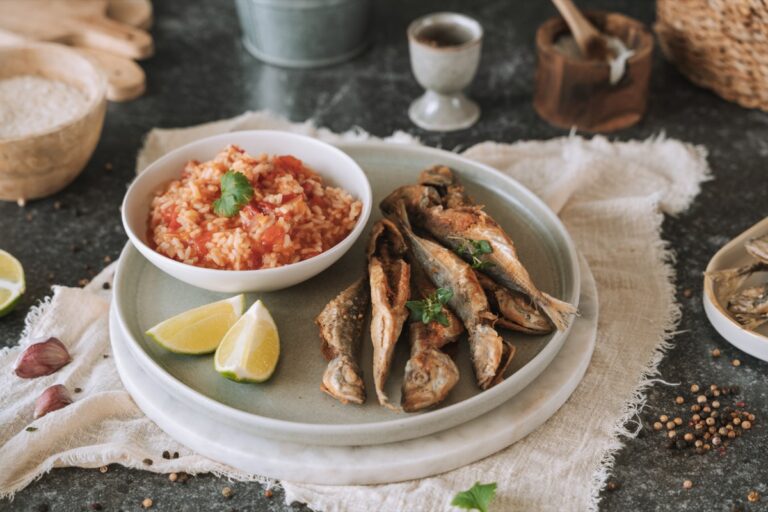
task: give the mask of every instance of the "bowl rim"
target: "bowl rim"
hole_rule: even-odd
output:
[[[8,137],[0,137],[0,145],[14,142],[27,141],[46,136],[62,131],[80,122],[98,109],[100,105],[106,101],[107,81],[102,71],[96,66],[92,60],[74,50],[64,46],[50,43],[24,43],[0,48],[0,56],[11,59],[14,54],[18,55],[31,50],[36,51],[60,53],[83,62],[92,70],[94,79],[92,82],[96,88],[96,92],[79,113],[73,118],[41,131],[20,136]],[[12,75],[7,78],[25,75]],[[36,76],[43,76],[38,73]]]
[[[148,253],[158,258],[175,270],[182,271],[192,270],[200,275],[204,274],[210,278],[225,276],[239,275],[245,278],[260,276],[274,276],[283,273],[288,269],[295,270],[311,266],[316,263],[318,258],[329,257],[342,249],[348,250],[363,232],[372,212],[373,195],[370,181],[360,166],[348,155],[333,145],[315,138],[286,131],[272,130],[239,130],[202,138],[189,143],[170,151],[151,163],[135,177],[125,194],[121,206],[121,220],[125,231],[132,244],[142,253]],[[147,176],[158,172],[172,159],[198,145],[219,139],[225,141],[234,135],[245,136],[275,136],[293,139],[303,144],[310,144],[329,150],[338,157],[350,164],[355,171],[362,177],[363,189],[363,197],[359,197],[363,207],[353,229],[335,245],[323,252],[304,260],[272,268],[244,270],[215,269],[188,264],[171,258],[153,249],[140,238],[131,228],[127,218],[128,203],[137,188],[137,184]],[[323,176],[322,171],[314,171]]]

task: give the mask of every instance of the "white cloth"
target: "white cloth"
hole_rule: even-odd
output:
[[[595,275],[599,294],[600,315],[596,350],[585,377],[569,401],[541,428],[504,451],[473,464],[433,478],[381,486],[330,487],[282,482],[288,502],[299,500],[320,511],[357,511],[380,510],[439,511],[449,509],[452,495],[478,481],[499,483],[493,510],[588,510],[597,508],[598,496],[623,437],[633,435],[625,426],[636,414],[681,313],[674,299],[673,270],[669,264],[673,256],[659,234],[664,213],[673,215],[684,210],[698,193],[700,183],[710,177],[704,149],[661,137],[641,142],[611,142],[600,136],[589,140],[573,137],[508,144],[483,143],[466,150],[465,156],[490,165],[519,180],[545,200],[560,215]],[[83,290],[55,286],[53,297],[30,312],[21,347],[37,336],[57,335],[70,347],[75,361],[54,375],[34,380],[21,380],[10,369],[21,348],[15,346],[0,353],[0,463],[0,496],[13,494],[53,467],[74,466],[93,467],[112,463],[159,472],[213,472],[242,480],[264,480],[196,455],[178,444],[140,413],[121,384],[109,355],[107,320],[108,296],[97,283]],[[329,140],[368,137],[361,131],[339,135],[315,128],[311,123],[293,124],[265,113],[247,113],[237,118],[185,129],[151,131],[136,163],[139,170],[169,150],[202,136],[240,129],[268,128],[295,131]],[[83,388],[69,407],[34,422],[36,432],[28,432],[35,397],[53,382]],[[394,134],[391,142],[418,143],[406,134]],[[159,456],[165,450],[180,452],[181,458],[169,461]],[[109,268],[97,280],[111,277]],[[154,461],[150,467],[141,462],[148,457]]]

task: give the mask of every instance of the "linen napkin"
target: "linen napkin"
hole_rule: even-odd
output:
[[[572,397],[545,425],[509,448],[476,463],[432,478],[380,486],[317,486],[283,481],[287,502],[300,501],[320,511],[408,510],[429,512],[449,509],[452,495],[478,481],[499,483],[493,510],[594,510],[622,438],[635,434],[626,427],[644,403],[644,389],[650,385],[680,315],[674,296],[674,274],[669,262],[673,255],[659,234],[664,213],[674,215],[686,209],[710,175],[704,149],[659,136],[645,141],[613,142],[599,136],[589,139],[572,136],[545,141],[530,141],[511,144],[481,143],[465,151],[464,156],[495,167],[526,185],[557,211],[591,268],[597,282],[600,312],[597,345],[588,371]],[[84,289],[54,287],[52,296],[30,312],[20,346],[0,352],[0,441],[0,496],[12,495],[51,468],[69,466],[94,467],[112,463],[159,472],[211,472],[240,480],[265,480],[195,454],[176,443],[141,413],[121,384],[110,355],[107,325],[108,293],[102,291],[99,284],[112,276],[109,267]],[[190,128],[151,130],[136,161],[139,170],[168,151],[197,138],[233,130],[266,128],[297,132],[331,141],[369,138],[362,130],[337,135],[308,123],[295,124],[262,111]],[[75,360],[56,374],[34,380],[17,379],[10,369],[22,346],[41,335],[56,335],[69,346]],[[33,399],[53,382],[82,389],[71,406],[32,422]],[[398,132],[388,142],[416,144],[418,140]],[[156,457],[164,450],[179,451],[181,458],[169,460]],[[142,464],[145,457],[154,459],[152,467]],[[28,433],[28,424],[39,430]]]

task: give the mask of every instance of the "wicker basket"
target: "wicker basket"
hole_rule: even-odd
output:
[[[657,20],[655,27],[663,53],[695,84],[711,89],[724,98],[750,108],[757,108],[768,111],[768,0],[657,0]]]

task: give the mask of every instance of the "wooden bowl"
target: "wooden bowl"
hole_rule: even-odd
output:
[[[619,38],[635,53],[628,61],[624,75],[617,84],[611,85],[609,79],[609,66],[605,61],[583,59],[566,56],[553,45],[560,36],[569,32],[565,21],[560,17],[551,18],[539,27],[536,37],[538,59],[534,100],[534,106],[539,115],[551,124],[563,128],[575,127],[589,132],[610,132],[631,126],[641,119],[646,110],[652,61],[653,39],[650,33],[641,22],[617,13],[592,12],[585,14],[600,31]]]
[[[88,99],[84,108],[75,118],[37,133],[15,138],[0,138],[0,200],[24,200],[44,197],[57,192],[73,181],[85,166],[93,152],[100,136],[106,109],[106,80],[88,59],[65,47],[51,44],[35,44],[0,49],[0,80],[22,75],[34,75],[66,82],[83,91]]]

